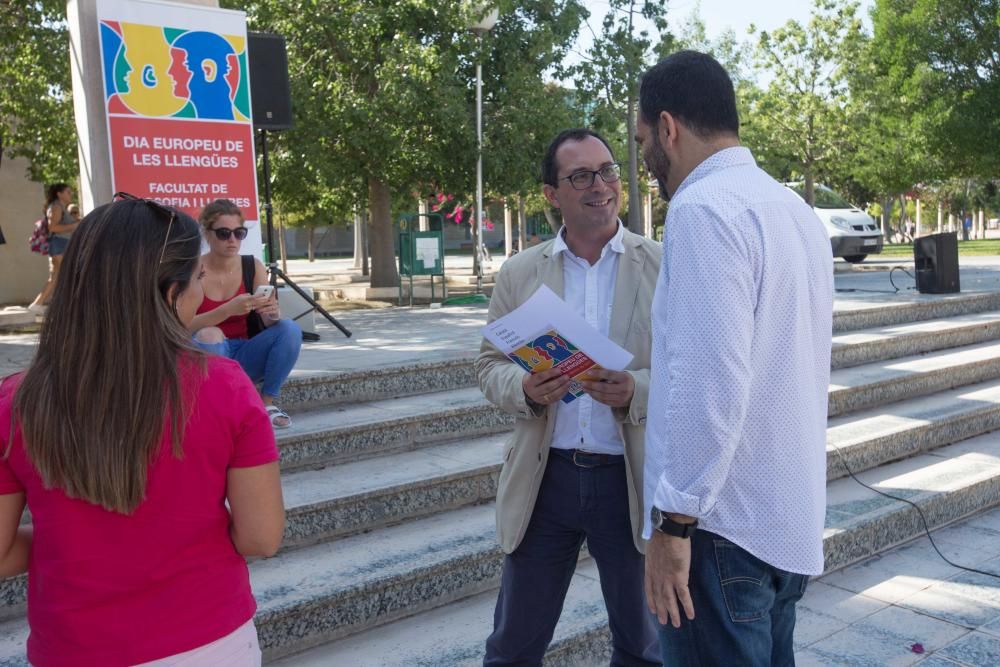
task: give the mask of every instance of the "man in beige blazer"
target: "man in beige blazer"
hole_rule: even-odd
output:
[[[490,301],[489,321],[502,317],[525,301],[543,284],[552,289],[592,325],[635,356],[626,371],[599,370],[600,381],[584,383],[587,395],[565,403],[568,381],[553,370],[531,376],[484,340],[476,364],[480,386],[487,399],[516,418],[515,430],[506,447],[497,495],[497,534],[506,554],[492,635],[487,639],[484,666],[539,665],[552,637],[584,540],[597,564],[612,632],[612,665],[647,666],[660,664],[655,622],[645,605],[642,527],[643,449],[650,360],[650,306],[660,266],[661,244],[627,231],[618,220],[621,195],[620,170],[605,139],[588,129],[565,130],[550,145],[542,164],[543,192],[550,203],[562,212],[563,226],[556,238],[523,251],[504,263]]]

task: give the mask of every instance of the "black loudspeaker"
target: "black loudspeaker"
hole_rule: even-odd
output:
[[[255,129],[272,130],[283,130],[292,128],[291,101],[285,38],[278,34],[248,32],[248,40],[247,44],[250,76],[250,86],[252,109],[252,121]]]
[[[914,255],[917,289],[922,293],[956,293],[960,291],[959,265],[958,260],[957,233],[952,232],[929,235],[914,240]]]

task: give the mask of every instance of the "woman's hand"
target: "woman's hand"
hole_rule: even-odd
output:
[[[255,308],[255,299],[253,295],[244,293],[238,295],[228,302],[224,307],[226,308],[225,312],[228,317],[237,316],[241,316],[249,314]]]
[[[273,295],[267,298],[263,297],[255,297],[255,309],[260,316],[266,320],[275,321],[280,319],[280,312],[276,298]]]

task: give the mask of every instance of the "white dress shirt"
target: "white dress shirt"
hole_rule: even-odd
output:
[[[624,253],[623,228],[619,221],[617,232],[602,249],[600,258],[593,266],[586,260],[574,255],[564,240],[565,228],[561,229],[553,245],[553,257],[562,253],[564,282],[563,299],[592,326],[606,336],[608,335],[619,261],[619,257]],[[556,402],[556,416],[551,447],[561,449],[577,449],[606,454],[624,455],[624,446],[619,427],[610,407],[596,401],[588,395],[583,395],[568,403]]]
[[[645,538],[651,537],[650,507],[698,518],[700,528],[721,535],[772,566],[795,573],[822,573],[826,480],[826,428],[832,328],[833,267],[831,245],[821,222],[806,203],[758,168],[749,150],[736,146],[714,153],[687,176],[671,200],[665,224],[664,255],[652,308],[653,340],[645,458]]]

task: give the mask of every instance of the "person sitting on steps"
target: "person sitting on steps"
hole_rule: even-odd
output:
[[[276,298],[273,294],[268,297],[255,296],[253,291],[267,283],[266,268],[252,256],[240,256],[241,243],[247,233],[242,212],[232,201],[219,198],[204,208],[199,219],[210,250],[203,257],[204,271],[204,297],[190,326],[196,344],[203,349],[237,361],[252,380],[261,383],[260,394],[275,429],[288,428],[291,424],[291,418],[274,404],[299,355],[302,339],[301,329],[293,320],[281,319]]]

